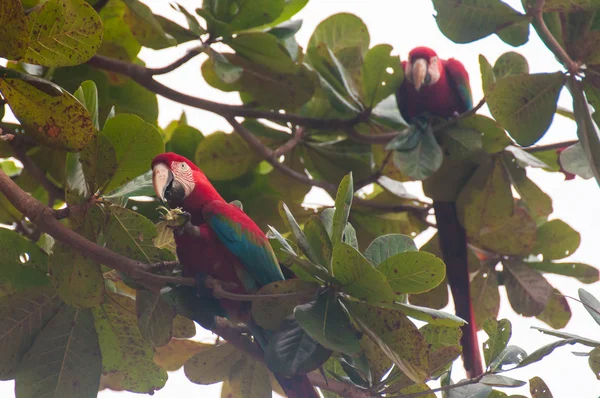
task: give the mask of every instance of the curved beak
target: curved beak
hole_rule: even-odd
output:
[[[423,85],[426,79],[428,72],[428,65],[427,60],[420,58],[415,60],[412,67],[412,73],[413,83],[417,93]]]
[[[165,201],[165,194],[169,186],[173,183],[174,177],[172,171],[163,163],[157,163],[153,168],[153,184],[154,190],[157,196],[161,201]]]

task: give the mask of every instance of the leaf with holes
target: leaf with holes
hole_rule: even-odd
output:
[[[51,391],[56,396],[68,397],[72,396],[85,397],[90,397],[97,394],[102,370],[102,360],[93,318],[90,310],[78,310],[65,305],[59,311],[49,322],[36,338],[35,342],[23,359],[17,371],[15,382],[15,393],[20,397],[32,397],[41,396]]]
[[[558,289],[554,288],[549,300],[542,313],[535,317],[544,322],[555,329],[560,329],[566,326],[571,318],[572,313],[570,307],[566,298]]]
[[[83,0],[51,0],[36,8],[29,14],[30,26],[30,39],[28,49],[22,61],[26,62],[51,67],[79,65],[90,59],[97,51],[102,41],[103,33],[102,22],[99,16],[89,4]]]
[[[429,375],[428,347],[425,339],[414,324],[401,312],[356,302],[344,301],[351,315],[358,324],[360,328],[399,368],[405,374],[412,380],[418,383],[424,381]]]
[[[553,398],[553,396],[545,382],[541,378],[537,376],[529,380],[530,386],[530,391],[532,398]]]
[[[470,282],[471,300],[475,317],[475,324],[479,330],[488,318],[497,318],[500,306],[500,297],[498,287],[498,277],[495,271],[491,267],[483,266],[477,273]]]
[[[167,379],[167,372],[154,363],[154,351],[151,345],[144,340],[139,330],[135,313],[135,302],[130,298],[110,293],[107,293],[106,299],[103,304],[92,309],[96,329],[102,356],[103,369],[105,373],[117,372],[121,374],[123,388],[129,391],[143,393],[151,393],[163,387]]]
[[[560,72],[555,73],[527,74],[509,76],[498,80],[489,94],[486,98],[491,114],[509,133],[516,142],[523,146],[529,146],[535,143],[542,137],[549,127],[556,111],[558,95],[565,82],[565,76]]]
[[[142,337],[149,342],[155,347],[160,347],[166,345],[171,339],[173,335],[173,323],[176,313],[174,307],[164,301],[160,295],[143,290],[138,290],[136,297],[136,309],[138,324]]]
[[[2,265],[0,268],[0,280],[8,281],[14,289],[22,289],[30,287],[41,286],[48,284],[47,269],[47,261],[48,257],[44,251],[28,239],[13,231],[2,228],[0,231],[0,262]]]
[[[146,122],[136,115],[128,114],[119,114],[106,122],[101,135],[108,139],[115,151],[116,163],[110,171],[112,176],[103,188],[102,192],[111,192],[116,188],[132,180],[147,171],[151,162],[154,157],[165,150],[163,139],[157,129],[152,125]]]
[[[28,19],[24,12],[22,3],[18,0],[8,0],[1,3],[0,8],[0,35],[3,39],[0,43],[0,57],[15,60],[20,59],[26,53],[29,42],[29,32]]]
[[[331,355],[332,351],[325,348],[314,340],[308,333],[301,328],[295,320],[289,318],[283,321],[279,330],[270,338],[268,346],[265,353],[265,360],[270,369],[276,369],[278,373],[291,377],[300,374],[305,374],[315,369],[324,364]]]
[[[366,53],[362,69],[362,77],[364,96],[364,103],[370,108],[372,108],[384,99],[396,92],[402,82],[404,75],[399,56],[391,56],[392,46],[385,44],[381,44],[373,47]]]
[[[275,299],[255,300],[252,304],[252,315],[255,322],[262,327],[271,330],[279,330],[285,319],[293,313],[296,306],[310,301],[320,286],[315,283],[303,281],[299,279],[289,279],[281,281],[274,282],[262,287],[256,294],[283,294],[300,293],[297,295]]]
[[[537,234],[536,243],[533,249],[533,254],[541,254],[545,260],[552,260],[561,259],[570,255],[578,248],[581,240],[580,234],[562,220],[555,219],[541,225],[537,230]]]
[[[491,34],[495,33],[502,37],[501,31],[505,28],[528,19],[526,16],[521,14],[508,5],[501,1],[477,0],[460,1],[456,0],[433,0],[434,7],[437,12],[436,21],[441,32],[448,38],[456,43],[468,43],[485,37]]]
[[[527,266],[526,264],[518,260],[502,260],[505,267],[505,284],[509,301],[514,310],[518,313],[525,316],[535,316],[542,313],[550,298],[553,288],[541,274]]]
[[[488,318],[483,324],[483,329],[488,335],[489,339],[483,343],[483,350],[486,366],[489,366],[506,347],[512,334],[512,326],[509,320],[505,319],[499,320],[499,321],[493,318]]]
[[[69,151],[80,151],[93,138],[95,133],[92,120],[89,113],[79,101],[66,91],[58,90],[53,93],[49,94],[22,80],[10,78],[0,78],[0,91],[8,103],[11,109],[24,128],[25,133],[41,144],[52,148],[63,149]]]
[[[231,369],[237,362],[241,360],[244,354],[236,348],[229,344],[222,344],[201,351],[189,359],[185,364],[184,369],[186,377],[192,382],[196,384],[206,385],[215,383],[220,381],[227,380]]]

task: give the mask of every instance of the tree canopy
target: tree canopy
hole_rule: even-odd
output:
[[[431,116],[409,125],[399,113],[395,96],[405,73],[390,44],[372,44],[367,26],[358,16],[340,12],[318,23],[305,49],[294,38],[303,22],[295,17],[309,0],[204,0],[196,10],[172,4],[188,21],[185,27],[155,13],[140,0],[3,0],[0,8],[0,102],[0,380],[15,380],[15,397],[95,397],[102,388],[150,394],[166,385],[168,372],[183,368],[190,382],[205,385],[223,381],[222,396],[252,398],[282,391],[271,371],[287,376],[305,374],[327,397],[509,396],[511,388],[527,384],[504,373],[538,362],[563,345],[577,345],[593,373],[600,379],[600,344],[593,330],[583,337],[561,332],[571,318],[570,301],[544,277],[556,273],[590,285],[600,279],[597,267],[568,260],[580,245],[580,233],[553,215],[552,199],[527,176],[527,168],[600,181],[600,46],[600,0],[524,0],[521,12],[498,0],[432,0],[439,30],[454,43],[470,43],[495,33],[508,48],[495,62],[479,57],[483,96],[472,109],[447,120]],[[227,201],[236,203],[266,232],[280,263],[296,277],[267,285],[254,295],[237,295],[214,279],[199,287],[196,279],[181,276],[171,229],[180,219],[174,211],[161,211],[152,187],[150,161],[165,150],[193,159]],[[431,201],[455,202],[459,221],[469,238],[469,266],[476,325],[489,335],[483,346],[485,373],[472,379],[452,380],[451,366],[460,355],[463,319],[442,310],[449,302],[446,269],[437,234],[419,249],[413,239],[428,228],[437,228]],[[196,56],[203,58],[200,76],[215,89],[239,94],[239,106],[183,94],[159,82],[155,77],[173,72]],[[498,318],[501,289],[505,290],[515,314],[537,318],[549,326],[539,331],[557,337],[556,341],[533,352],[510,344],[511,321]],[[205,131],[201,125],[189,125],[185,113],[164,127],[158,126],[158,96],[223,116],[230,131]],[[245,328],[222,319],[216,297],[251,302],[254,321],[273,334],[266,352],[259,351]],[[530,74],[527,57],[511,49],[525,44],[534,30],[563,68]],[[578,140],[538,145],[557,113],[575,120]],[[148,68],[138,56],[142,48],[161,50],[185,44],[188,52],[158,68]],[[312,209],[302,205],[312,186],[324,189],[336,204]],[[600,327],[600,301],[586,290],[580,289],[579,300]],[[223,338],[213,345],[196,341],[195,323]],[[533,398],[552,397],[543,379],[528,380]],[[427,201],[409,194],[402,183],[421,180]],[[563,86],[571,93],[572,109],[556,107]],[[197,299],[197,288],[208,288],[216,298]],[[492,118],[477,113],[487,103]],[[426,383],[438,379],[442,387],[433,389]]]

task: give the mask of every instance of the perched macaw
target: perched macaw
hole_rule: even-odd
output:
[[[155,157],[152,163],[154,189],[158,198],[167,202],[171,208],[180,207],[191,216],[190,222],[193,229],[185,228],[174,234],[178,259],[182,265],[184,276],[193,277],[200,275],[209,276],[220,281],[232,283],[238,286],[233,292],[243,294],[254,293],[261,287],[273,282],[284,280],[284,276],[268,239],[258,226],[240,208],[226,202],[215,189],[201,170],[192,162],[186,158],[174,153],[164,153]],[[269,334],[252,321],[249,303],[222,299],[221,304],[232,321],[246,323],[261,348],[265,351],[268,341]],[[289,379],[275,375],[289,398],[298,398],[302,397],[315,398],[320,397],[306,376],[299,376]]]
[[[441,60],[432,49],[425,47],[417,47],[410,52],[408,61],[403,61],[402,65],[405,73],[405,79],[396,94],[397,104],[404,119],[410,123],[416,117],[426,114],[449,118],[471,109],[473,105],[468,73],[461,62],[454,59]],[[480,375],[483,371],[477,336],[477,328],[475,324],[473,307],[471,301],[469,286],[469,275],[467,261],[467,242],[465,230],[458,221],[455,203],[434,201],[433,205],[437,221],[439,238],[442,254],[447,267],[447,275],[455,305],[455,313],[469,323],[463,327],[462,345],[464,366],[470,378]]]

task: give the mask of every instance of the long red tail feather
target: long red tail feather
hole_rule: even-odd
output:
[[[440,246],[447,269],[447,275],[455,306],[456,315],[469,322],[461,328],[463,333],[461,343],[463,350],[463,360],[465,369],[469,378],[475,377],[483,373],[483,368],[477,336],[477,327],[475,323],[474,312],[471,300],[469,275],[467,259],[467,245],[466,232],[458,220],[455,203],[434,201],[433,205],[435,212]]]

